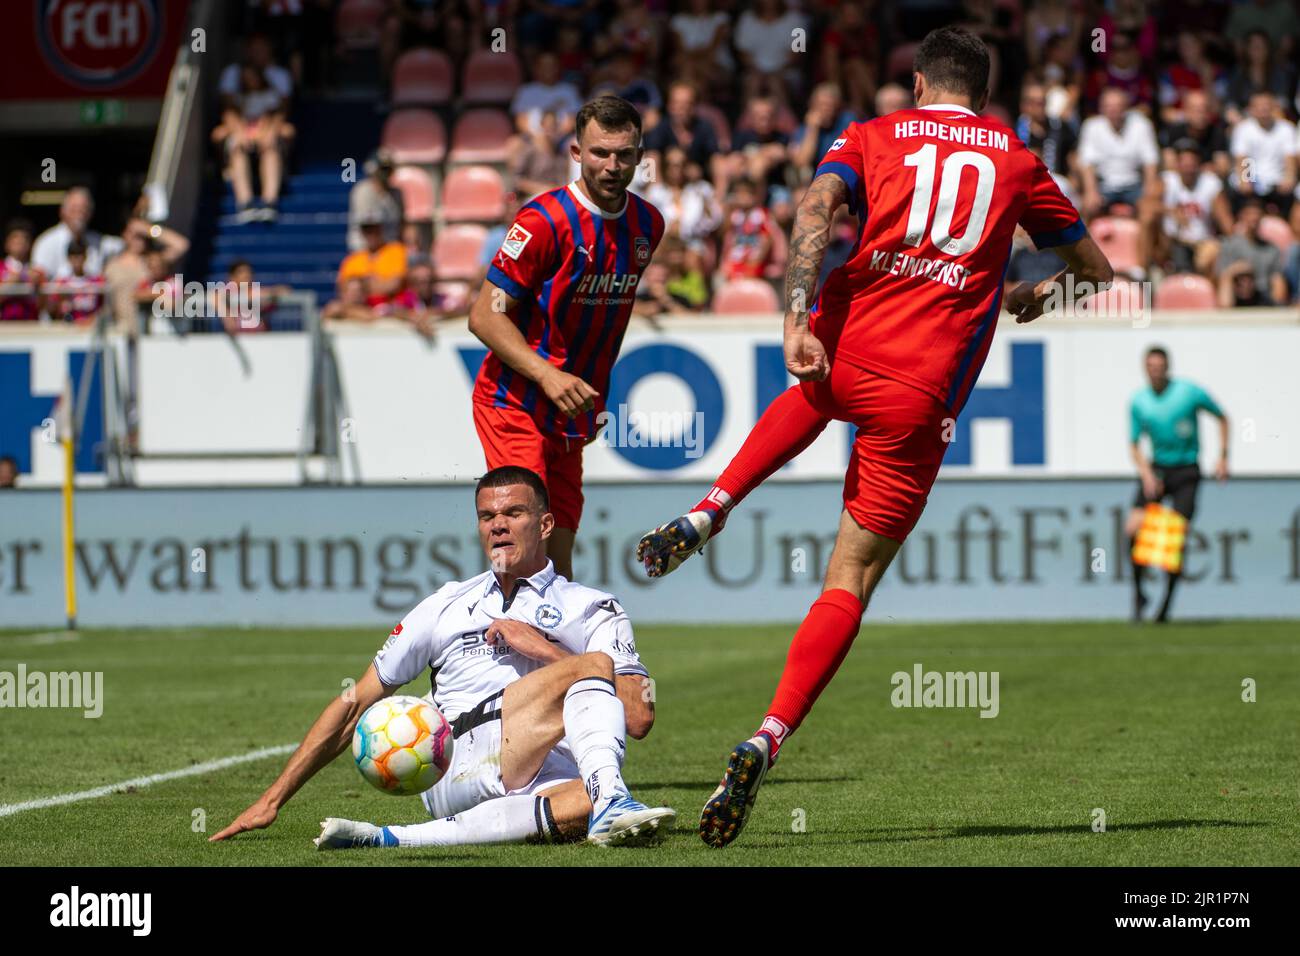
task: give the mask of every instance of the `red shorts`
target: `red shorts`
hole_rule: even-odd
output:
[[[531,415],[519,409],[499,407],[473,402],[473,419],[483,450],[488,470],[507,465],[523,466],[537,473],[547,487],[551,510],[558,528],[577,531],[583,507],[582,478],[582,456],[584,444],[582,440],[543,435]]]
[[[828,380],[801,384],[804,396],[820,414],[858,426],[842,492],[845,508],[860,527],[901,543],[918,522],[948,446],[954,416],[940,401],[920,389],[854,366],[843,360],[832,361]]]

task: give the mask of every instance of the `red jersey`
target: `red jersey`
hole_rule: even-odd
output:
[[[487,271],[486,279],[519,301],[513,319],[532,349],[553,365],[581,378],[600,393],[591,412],[571,420],[549,401],[539,387],[489,353],[478,374],[473,395],[474,402],[520,409],[530,414],[542,432],[586,440],[597,434],[597,416],[603,411],[609,380],[634,304],[638,282],[664,232],[664,218],[652,204],[629,192],[623,210],[617,214],[604,212],[582,193],[576,182],[539,195],[521,209]]]
[[[811,311],[811,328],[833,357],[928,391],[955,413],[962,409],[987,355],[999,311],[1005,273],[1016,224],[1023,225],[1039,249],[1079,240],[1086,228],[1043,164],[1007,126],[960,106],[936,105],[888,114],[867,122],[851,124],[826,152],[816,175],[835,173],[848,184],[850,207],[862,224],[849,259],[829,275]]]

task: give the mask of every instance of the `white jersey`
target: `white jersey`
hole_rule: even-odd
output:
[[[494,572],[488,571],[465,582],[449,582],[402,618],[374,659],[374,666],[384,687],[397,687],[417,678],[426,667],[432,670],[435,706],[451,721],[521,677],[545,665],[511,650],[503,641],[494,647],[485,642],[486,631],[495,619],[507,618],[522,621],[574,654],[599,651],[613,659],[615,674],[648,674],[637,653],[630,619],[612,595],[559,577],[550,561],[542,570],[518,582],[512,600],[503,594]]]
[[[1267,130],[1254,117],[1248,116],[1240,121],[1233,130],[1230,149],[1235,161],[1229,184],[1239,191],[1243,191],[1240,176],[1243,160],[1249,160],[1253,168],[1255,193],[1266,194],[1274,191],[1285,174],[1287,158],[1297,154],[1297,130],[1295,125],[1284,119],[1275,120]]]
[[[1211,237],[1213,233],[1211,214],[1213,204],[1223,187],[1219,177],[1202,169],[1192,186],[1187,186],[1176,172],[1166,170],[1162,175],[1164,190],[1164,207],[1181,209],[1187,220],[1186,224],[1180,226],[1172,216],[1165,216],[1164,227],[1167,234],[1184,244],[1193,245]]]

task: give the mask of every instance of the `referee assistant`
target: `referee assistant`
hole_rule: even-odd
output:
[[[1188,380],[1169,378],[1169,354],[1161,347],[1152,347],[1145,354],[1145,368],[1150,384],[1134,395],[1130,405],[1132,456],[1139,472],[1139,483],[1127,525],[1130,553],[1147,504],[1169,498],[1173,509],[1192,522],[1200,479],[1197,412],[1203,410],[1219,419],[1220,451],[1214,474],[1220,482],[1227,478],[1229,424],[1225,414],[1205,390]],[[1147,601],[1143,591],[1143,567],[1134,563],[1134,621],[1140,621]],[[1162,623],[1167,620],[1173,595],[1181,573],[1170,572],[1166,592],[1155,620]],[[1151,444],[1150,459],[1144,454],[1139,440],[1145,432]]]

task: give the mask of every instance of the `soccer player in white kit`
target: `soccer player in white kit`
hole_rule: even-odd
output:
[[[546,540],[554,527],[544,484],[534,472],[507,465],[486,473],[475,488],[480,540],[493,569],[466,581],[449,583],[418,605],[397,625],[356,687],[327,706],[273,785],[213,841],[270,825],[285,802],[315,773],[349,746],[355,725],[367,708],[430,668],[434,685],[431,700],[453,725],[453,760],[441,781],[420,797],[433,819],[421,823],[384,826],[333,818],[324,821],[317,848],[453,845],[585,838],[602,845],[651,842],[676,816],[669,807],[649,808],[633,799],[621,774],[626,736],[644,737],[654,722],[648,675],[638,656],[629,619],[613,596],[559,577],[546,555]]]

